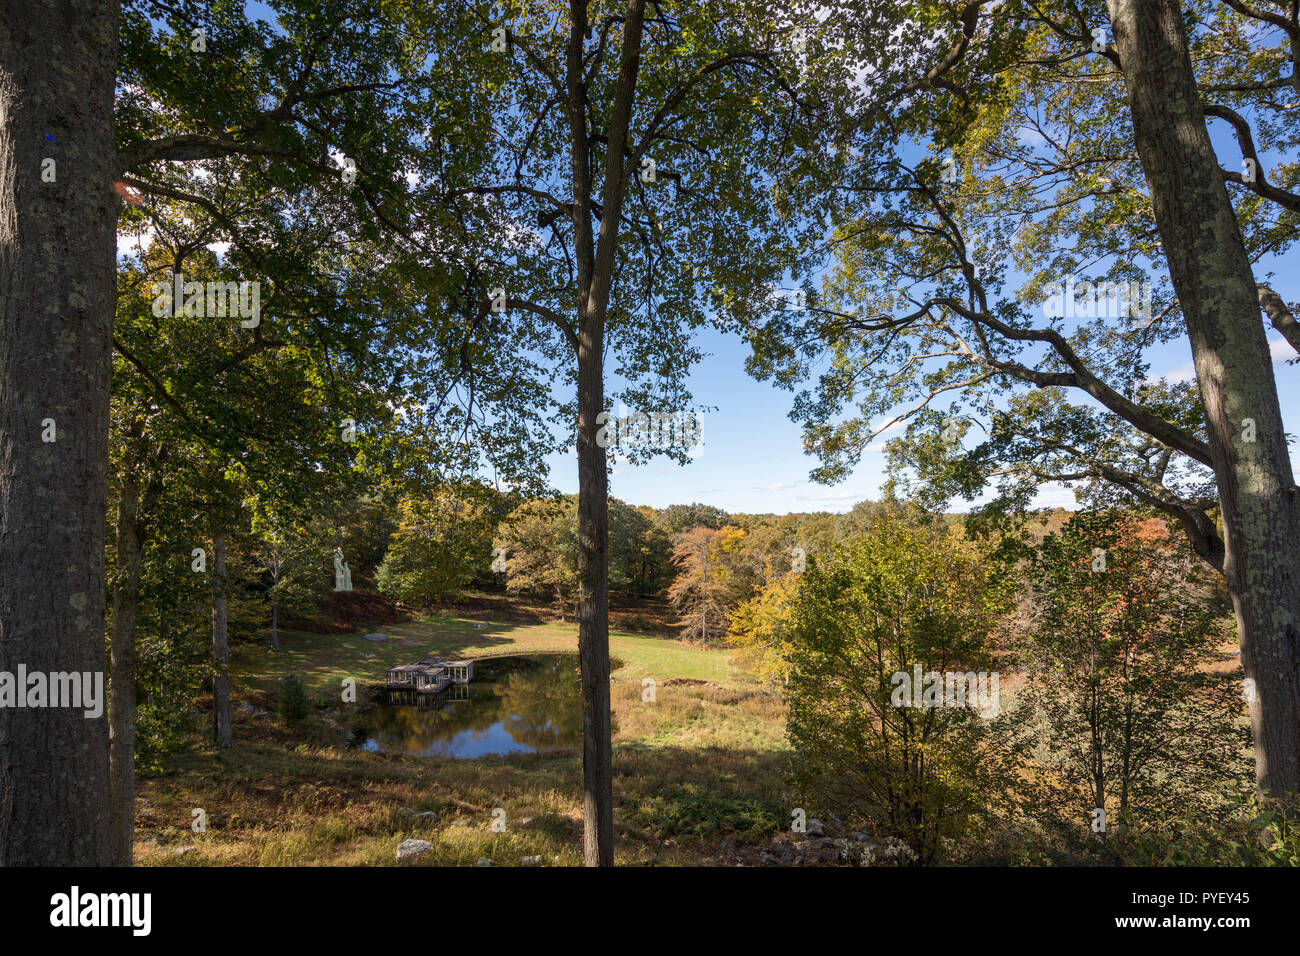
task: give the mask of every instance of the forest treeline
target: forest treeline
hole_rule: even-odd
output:
[[[809,813],[884,839],[885,863],[985,862],[1278,863],[1296,851],[1284,819],[1253,808],[1248,709],[1228,595],[1180,535],[1159,516],[1132,510],[1043,511],[995,533],[962,515],[928,513],[910,502],[863,501],[844,514],[741,514],[698,503],[657,508],[610,500],[610,582],[616,608],[647,612],[647,627],[686,642],[731,648],[738,663],[789,705],[790,785]],[[527,498],[481,485],[460,484],[433,494],[373,493],[296,525],[267,525],[251,507],[231,521],[226,561],[230,640],[275,654],[281,629],[376,628],[398,616],[504,596],[523,598],[523,607],[572,621],[578,586],[576,497]],[[212,594],[164,534],[145,552],[139,631],[141,700],[137,768],[151,774],[167,752],[193,748],[204,728],[212,667]],[[335,591],[335,549],[347,557],[354,591]],[[955,682],[967,701],[948,700]]]

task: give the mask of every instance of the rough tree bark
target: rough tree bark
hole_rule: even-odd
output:
[[[115,297],[114,91],[117,56],[118,3],[107,0],[7,0],[0,7],[0,671],[81,672],[104,676],[104,556],[111,331]],[[0,708],[0,865],[108,865],[110,860],[107,715],[87,719],[80,707],[7,708]]]
[[[576,448],[579,462],[579,493],[578,497],[579,647],[583,711],[584,859],[587,866],[612,866],[614,861],[609,649],[608,644],[608,502],[606,450],[597,441],[597,418],[604,409],[603,370],[605,326],[618,240],[620,213],[629,172],[625,162],[631,113],[639,70],[645,0],[629,0],[624,18],[620,70],[608,127],[599,237],[592,236],[591,134],[588,128],[588,100],[582,60],[588,26],[585,0],[572,0],[566,81],[574,201],[572,205],[578,277],[578,414]]]
[[[581,336],[579,358],[577,455],[579,460],[578,555],[580,598],[577,610],[584,732],[583,745],[584,793],[584,859],[587,866],[613,866],[612,763],[612,732],[610,710],[610,668],[608,644],[608,511],[605,449],[597,444],[596,416],[603,410],[602,323],[588,323]]]
[[[1207,423],[1226,539],[1225,577],[1234,602],[1245,676],[1254,682],[1255,694],[1250,709],[1255,741],[1257,782],[1261,796],[1289,800],[1300,790],[1300,555],[1300,514],[1256,284],[1200,105],[1181,12],[1176,0],[1107,0],[1128,94],[1137,147],[1149,183],[1155,217],[1175,290],[1184,311]]]
[[[211,574],[213,662],[213,712],[214,742],[219,749],[234,747],[230,705],[228,626],[226,587],[226,542],[224,534],[214,532]]]

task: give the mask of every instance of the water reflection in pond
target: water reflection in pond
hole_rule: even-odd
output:
[[[370,751],[426,756],[470,758],[494,754],[568,751],[580,746],[582,728],[577,656],[573,655],[546,655],[531,657],[500,658],[477,663],[472,685],[451,688],[451,693],[434,696],[387,698],[362,715],[356,733],[357,746]]]

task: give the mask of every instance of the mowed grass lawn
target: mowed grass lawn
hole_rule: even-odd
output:
[[[577,624],[493,623],[480,619],[430,614],[420,619],[380,627],[388,641],[367,641],[361,633],[348,635],[281,632],[281,652],[269,655],[264,648],[239,645],[234,651],[232,680],[257,690],[271,691],[279,678],[292,673],[299,677],[314,694],[336,694],[344,678],[354,678],[359,686],[383,682],[386,668],[432,655],[469,658],[550,653],[578,653]],[[642,681],[647,676],[659,681],[674,679],[705,681],[724,686],[749,685],[750,678],[731,664],[728,649],[690,647],[672,637],[610,632],[610,650],[614,679]]]
[[[365,753],[348,747],[351,706],[339,700],[344,678],[355,678],[359,689],[383,682],[385,668],[429,655],[480,658],[510,654],[577,653],[577,629],[574,623],[512,623],[439,613],[379,628],[390,639],[375,643],[357,635],[282,633],[279,654],[264,646],[236,645],[231,656],[237,747],[218,753],[205,744],[166,760],[162,775],[138,782],[136,858],[144,865],[395,865],[395,849],[406,838],[426,839],[434,848],[413,865],[474,865],[482,856],[499,865],[577,865],[581,863],[581,770],[579,756],[525,754],[464,760]],[[733,863],[751,857],[787,823],[789,797],[783,791],[785,705],[778,694],[753,682],[724,649],[691,647],[669,637],[612,631],[616,858],[620,864]],[[287,727],[273,714],[276,684],[287,673],[301,677],[317,705],[306,720]],[[205,809],[207,832],[191,831],[192,809]],[[491,830],[496,807],[506,810],[506,832]],[[656,680],[655,701],[641,699],[644,677]],[[432,809],[437,819],[413,816]]]

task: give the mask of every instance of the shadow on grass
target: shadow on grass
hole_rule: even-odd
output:
[[[397,757],[294,744],[298,736],[264,719],[238,721],[239,744],[234,750],[197,752],[169,757],[160,778],[140,781],[136,848],[141,863],[231,865],[287,862],[305,865],[393,864],[399,842],[412,836],[434,842],[436,850],[426,862],[473,863],[477,853],[510,864],[522,854],[537,854],[550,863],[577,864],[581,859],[581,766],[577,756],[518,755],[467,760]],[[615,747],[614,780],[617,850],[620,863],[700,863],[722,847],[765,842],[787,822],[781,776],[787,755],[777,752],[633,745]],[[197,836],[189,829],[193,807],[206,810],[208,831]],[[509,841],[492,830],[495,808],[504,809]],[[175,845],[195,846],[183,859],[172,855]],[[414,816],[430,810],[437,819]]]

